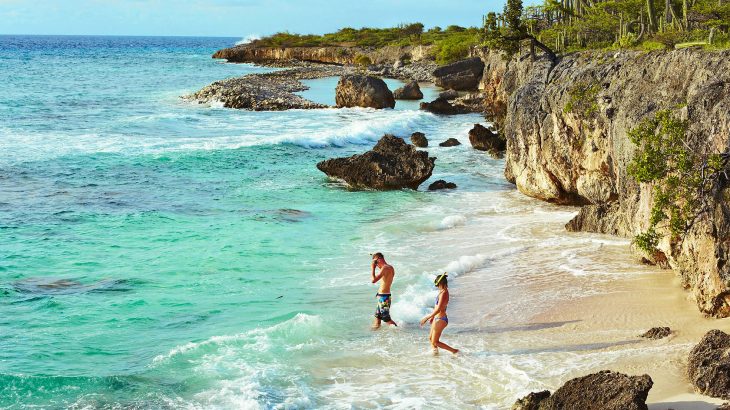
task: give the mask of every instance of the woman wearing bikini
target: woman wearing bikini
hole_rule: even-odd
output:
[[[433,312],[423,318],[420,323],[422,327],[427,321],[431,323],[430,334],[430,341],[435,353],[438,353],[438,348],[442,348],[455,354],[460,351],[440,341],[441,334],[448,324],[448,317],[446,311],[449,300],[449,294],[447,278],[447,274],[445,273],[436,278],[434,284],[439,289],[439,293],[436,299],[436,303]]]

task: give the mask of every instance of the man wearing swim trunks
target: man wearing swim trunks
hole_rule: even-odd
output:
[[[373,329],[377,329],[381,326],[381,321],[392,325],[397,326],[390,316],[391,296],[391,287],[394,277],[394,268],[386,262],[382,253],[378,252],[373,255],[371,275],[372,283],[376,283],[380,282],[378,293],[376,295],[377,302],[375,314],[375,320],[373,325]],[[380,269],[378,274],[375,273],[376,268]]]

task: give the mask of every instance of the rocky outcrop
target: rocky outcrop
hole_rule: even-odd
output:
[[[338,107],[361,107],[381,109],[384,108],[394,108],[395,104],[395,100],[393,94],[382,79],[373,76],[359,75],[355,74],[342,76],[339,81],[336,88],[336,103]]]
[[[435,163],[435,158],[429,158],[428,153],[424,151],[420,151],[400,138],[390,135],[384,135],[371,151],[346,158],[330,159],[317,164],[318,169],[331,177],[343,180],[354,188],[367,188],[381,190],[392,190],[406,188],[415,189],[431,176]]]
[[[453,105],[447,100],[440,97],[435,100],[431,102],[422,102],[420,105],[420,109],[436,114],[443,115],[453,115],[466,114],[470,112],[469,110],[462,106],[457,105]]]
[[[448,139],[444,141],[439,144],[440,147],[452,147],[461,145],[460,141],[454,138],[448,138]]]
[[[446,100],[449,101],[453,100],[459,97],[459,93],[455,90],[446,90],[439,93],[438,98],[441,98]]]
[[[215,82],[194,93],[183,98],[201,103],[221,103],[224,107],[260,111],[276,111],[292,109],[307,109],[324,108],[328,107],[305,99],[293,93],[309,89],[299,80],[325,77],[340,74],[342,69],[334,67],[301,67],[297,68],[262,74],[254,74]]]
[[[456,189],[457,185],[455,183],[444,181],[446,180],[438,180],[429,185],[428,190],[430,191],[441,190],[452,189]]]
[[[667,337],[671,335],[671,329],[668,327],[654,327],[643,334],[639,337],[655,340],[661,339]]]
[[[479,57],[474,57],[437,68],[433,73],[435,84],[440,87],[460,91],[476,90],[482,78],[484,68],[484,64]]]
[[[723,153],[730,145],[730,51],[711,52],[695,49],[684,49],[667,52],[583,52],[562,56],[555,65],[545,59],[516,58],[507,62],[497,53],[481,52],[485,67],[479,91],[485,95],[485,111],[507,140],[505,175],[524,194],[553,203],[585,206],[567,229],[615,234],[630,238],[648,229],[653,199],[653,186],[636,182],[626,171],[634,155],[635,147],[628,138],[628,132],[644,119],[652,117],[661,109],[670,109],[678,116],[688,120],[691,150]],[[730,243],[730,202],[723,199],[730,196],[730,188],[721,187],[707,212],[701,215],[680,240],[662,230],[657,253],[647,260],[661,259],[678,272],[684,287],[690,291],[700,310],[709,315],[721,317],[730,315]]]
[[[419,100],[423,98],[423,94],[417,81],[411,81],[400,88],[396,89],[393,93],[394,99],[409,100]]]
[[[486,151],[496,158],[500,158],[506,148],[506,141],[497,134],[480,124],[475,124],[473,128],[468,132],[470,142],[473,148],[482,151]]]
[[[730,399],[730,335],[718,330],[710,330],[692,350],[689,355],[687,367],[689,379],[699,393],[714,397],[725,399]]]
[[[601,371],[601,372],[570,380],[551,395],[547,392],[533,393],[516,402],[512,409],[531,410],[559,410],[570,409],[593,410],[647,410],[646,400],[653,383],[649,375],[637,376],[632,376],[610,371]]]
[[[415,146],[419,148],[424,148],[428,147],[428,140],[425,135],[424,133],[419,132],[415,132],[410,136],[411,143]]]
[[[355,63],[355,57],[359,55],[365,55],[375,64],[388,64],[392,66],[397,61],[417,62],[431,59],[431,46],[406,46],[402,47],[390,46],[378,48],[347,46],[299,47],[261,47],[253,43],[231,47],[219,50],[212,55],[214,59],[224,59],[230,62],[243,63],[268,63],[278,61],[289,61],[293,60],[343,65],[351,65]]]

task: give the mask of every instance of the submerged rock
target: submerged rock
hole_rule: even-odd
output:
[[[714,397],[725,399],[730,399],[730,335],[718,330],[710,330],[692,350],[689,355],[688,364],[688,375],[691,382],[699,393]]]
[[[381,109],[386,108],[394,108],[395,104],[395,100],[393,94],[382,79],[376,77],[356,74],[357,75],[345,75],[340,78],[336,88],[336,101],[337,107],[361,107]]]
[[[450,138],[445,141],[439,144],[440,147],[452,147],[461,145],[461,144],[457,139],[453,138]]]
[[[328,159],[317,164],[318,169],[331,177],[342,179],[351,186],[357,188],[368,188],[382,190],[390,190],[406,188],[415,189],[431,176],[435,163],[436,158],[429,158],[427,151],[420,151],[400,138],[390,135],[384,135],[371,151],[345,158]]]
[[[656,340],[661,339],[667,337],[671,334],[671,329],[668,327],[654,327],[643,334],[639,337]]]
[[[431,102],[422,102],[420,105],[420,109],[436,114],[447,115],[452,115],[465,114],[471,112],[464,108],[464,107],[453,105],[447,100],[440,97],[435,100]]]
[[[646,400],[653,383],[649,375],[637,376],[630,376],[620,373],[609,371],[602,371],[590,375],[570,380],[551,395],[547,392],[533,393],[516,402],[512,409],[529,410],[561,410],[570,409],[593,410],[647,410]]]
[[[393,93],[394,99],[409,100],[419,100],[423,98],[423,94],[417,81],[411,81],[404,86],[395,90]]]
[[[424,148],[428,147],[428,140],[425,135],[424,133],[419,132],[415,132],[410,136],[411,143],[415,146],[420,148]]]
[[[444,180],[438,180],[429,185],[428,190],[430,191],[439,190],[452,189],[456,189],[457,185],[456,184],[452,182],[448,182]]]
[[[478,57],[474,57],[456,62],[448,65],[437,68],[433,73],[435,85],[444,88],[463,91],[476,89],[481,79],[485,65],[483,61]]]
[[[479,150],[489,152],[494,157],[501,157],[506,147],[506,141],[497,134],[485,127],[479,124],[475,124],[473,128],[468,132],[470,142],[473,148]]]

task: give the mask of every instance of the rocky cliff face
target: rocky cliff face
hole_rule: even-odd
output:
[[[707,52],[699,50],[679,50],[671,52],[587,52],[563,56],[554,67],[547,60],[515,59],[506,62],[496,53],[480,52],[485,68],[480,88],[486,96],[485,110],[500,128],[507,139],[505,176],[527,195],[558,204],[583,206],[578,217],[567,226],[570,230],[597,232],[631,237],[647,229],[652,201],[652,186],[635,182],[626,172],[636,150],[626,134],[643,119],[654,115],[658,110],[670,109],[690,122],[689,134],[697,136],[696,149],[705,148],[718,153],[728,149],[730,138],[730,52]],[[726,264],[730,247],[730,204],[726,188],[717,195],[712,211],[699,218],[682,241],[672,243],[666,234],[661,240],[656,261],[675,269],[703,312],[715,316],[730,316],[730,266]]]
[[[421,61],[429,58],[430,46],[417,46],[399,47],[391,46],[379,48],[347,47],[334,46],[328,47],[288,47],[284,48],[268,47],[256,47],[249,45],[241,45],[224,49],[216,52],[212,57],[240,63],[249,62],[257,63],[262,62],[294,60],[343,65],[353,64],[356,56],[361,54],[369,57],[373,64],[392,64],[400,60]]]

